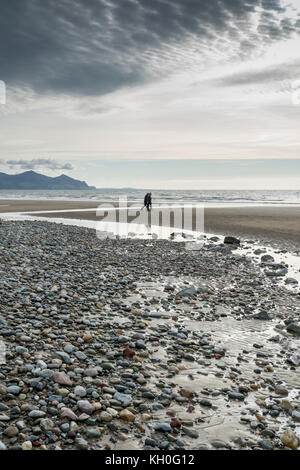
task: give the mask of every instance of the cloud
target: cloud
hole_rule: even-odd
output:
[[[261,69],[255,70],[251,69],[236,73],[227,75],[226,76],[210,81],[220,86],[230,87],[234,86],[255,85],[270,83],[275,82],[280,82],[284,80],[292,80],[299,76],[300,70],[300,60],[289,63],[282,63],[279,68],[278,65],[274,65],[266,67],[262,70]]]
[[[26,170],[30,170],[34,169],[38,167],[42,167],[47,168],[53,170],[73,170],[73,166],[69,163],[59,163],[57,160],[53,159],[33,159],[31,160],[9,160],[5,163],[7,164],[12,168],[16,166],[18,166],[22,169]]]
[[[11,0],[1,4],[0,27],[0,62],[1,78],[10,86],[29,87],[40,93],[51,92],[96,96],[115,91],[123,87],[127,87],[153,80],[166,69],[171,70],[176,60],[182,65],[191,52],[191,59],[204,55],[223,41],[233,43],[236,54],[248,54],[255,47],[289,37],[300,30],[299,20],[285,17],[285,9],[280,7],[280,0],[209,0],[101,0],[61,0],[57,3],[50,0]],[[183,52],[180,47],[187,43],[191,45]],[[255,15],[256,27],[250,19]]]

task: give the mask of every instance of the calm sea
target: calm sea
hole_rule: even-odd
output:
[[[300,204],[300,191],[290,190],[217,190],[152,190],[153,203],[204,203],[207,205],[217,205],[221,204],[232,205],[256,205],[275,204],[279,205]],[[99,189],[95,190],[24,190],[0,190],[0,199],[52,200],[89,201],[118,201],[118,198],[126,196],[129,202],[139,202],[143,200],[146,190],[134,189]]]

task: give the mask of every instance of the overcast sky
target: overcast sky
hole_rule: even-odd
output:
[[[300,188],[300,148],[299,133],[300,111],[300,0],[14,0],[0,3],[0,78],[6,85],[6,104],[0,104],[0,171],[15,173],[31,169],[53,176],[64,173],[98,187],[129,186],[154,188],[211,189]]]

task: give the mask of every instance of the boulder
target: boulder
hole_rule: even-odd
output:
[[[265,274],[270,277],[281,277],[285,276],[288,272],[288,268],[281,264],[271,263],[272,264],[267,264],[267,269],[265,270]]]
[[[296,279],[292,278],[286,278],[285,280],[285,284],[292,285],[297,285],[298,283],[298,281]]]
[[[287,357],[287,361],[295,366],[296,366],[300,365],[300,354],[295,353],[292,355],[288,358]]]
[[[288,324],[286,330],[287,328],[287,331],[294,333],[299,336],[300,336],[300,323],[293,322]]]
[[[240,245],[240,240],[232,236],[226,236],[224,239],[224,244]]]
[[[261,310],[263,311],[258,312],[258,313],[251,316],[251,318],[255,319],[264,320],[271,320],[272,318],[268,313],[268,312]]]
[[[261,258],[261,262],[264,263],[274,263],[275,260],[274,259],[271,255],[265,254],[267,255],[263,255]]]

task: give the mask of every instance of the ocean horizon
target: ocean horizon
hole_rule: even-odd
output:
[[[300,189],[298,190],[152,190],[153,204],[167,203],[172,204],[176,203],[185,204],[202,203],[208,205],[294,205],[300,204]],[[0,190],[0,199],[23,200],[57,200],[80,201],[118,201],[119,198],[127,198],[128,202],[138,202],[143,201],[144,195],[148,190],[144,189],[124,188],[104,188],[92,190]]]

